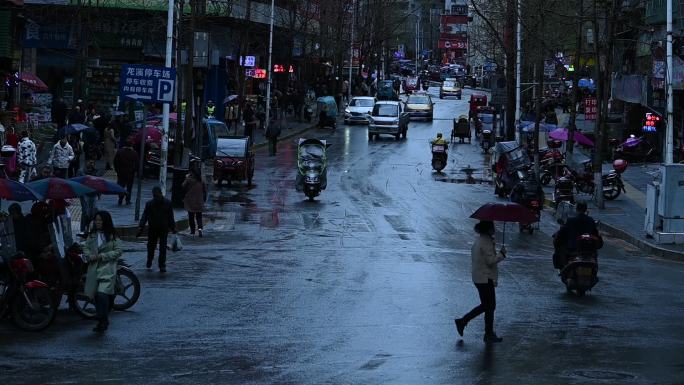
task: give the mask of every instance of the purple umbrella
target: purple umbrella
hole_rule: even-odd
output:
[[[557,128],[549,133],[549,137],[553,139],[564,141],[568,140],[568,128]],[[593,141],[578,131],[575,131],[573,137],[575,142],[585,146],[591,147],[595,146],[594,145]]]

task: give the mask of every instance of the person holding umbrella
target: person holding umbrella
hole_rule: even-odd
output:
[[[497,265],[506,258],[506,249],[504,245],[497,255],[494,236],[495,232],[495,227],[493,221],[483,220],[475,225],[474,229],[478,235],[471,249],[472,267],[472,279],[478,291],[481,303],[461,318],[455,319],[456,328],[459,335],[463,337],[463,332],[466,325],[473,319],[483,313],[485,314],[485,329],[484,342],[489,343],[501,342],[502,338],[498,337],[494,331],[494,314],[496,303],[495,287],[497,286],[498,274],[498,270]]]

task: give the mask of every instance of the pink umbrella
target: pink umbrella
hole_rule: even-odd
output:
[[[549,133],[549,137],[553,139],[564,141],[568,140],[568,128],[557,128]],[[593,141],[578,131],[575,131],[573,135],[574,141],[584,146],[593,147],[594,145]]]

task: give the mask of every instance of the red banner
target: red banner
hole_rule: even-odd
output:
[[[584,100],[585,106],[585,120],[596,120],[597,106],[597,102],[596,98],[587,98]]]
[[[441,23],[442,25],[451,24],[467,24],[468,22],[468,16],[466,15],[443,15],[441,18]]]
[[[440,39],[438,43],[438,48],[445,49],[467,49],[468,45],[467,41],[457,40],[450,40]]]

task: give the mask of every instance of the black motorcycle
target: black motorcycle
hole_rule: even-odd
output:
[[[326,150],[328,146],[324,140],[312,139],[299,139],[298,150],[298,172],[296,178],[295,184],[297,191],[303,191],[311,202],[317,196],[327,187],[327,159]]]
[[[511,201],[518,203],[526,207],[535,214],[537,220],[533,223],[519,223],[519,229],[521,233],[525,231],[529,232],[529,234],[533,234],[539,223],[544,203],[544,193],[542,188],[539,183],[535,180],[534,175],[528,170],[519,170],[518,175],[519,181],[512,190],[510,194]]]
[[[575,291],[578,297],[582,297],[586,291],[590,291],[594,287],[598,281],[598,275],[597,250],[601,248],[602,242],[599,238],[590,234],[581,234],[576,241],[577,249],[576,253],[569,253],[566,259],[568,261],[560,271],[559,275],[562,282],[566,285],[566,289],[569,293]]]
[[[447,164],[448,154],[447,152],[448,146],[447,144],[431,144],[432,158],[432,162],[431,160],[432,167],[435,171],[440,172],[445,168]]]
[[[16,326],[23,330],[30,331],[39,331],[48,327],[53,321],[57,313],[57,305],[53,300],[49,286],[43,282],[28,278],[34,272],[33,263],[20,254],[7,261],[2,260],[0,264],[0,318],[10,318]]]
[[[481,132],[480,137],[480,145],[482,149],[483,153],[487,153],[489,150],[493,145],[493,141],[494,137],[491,130],[487,129],[483,129]]]

